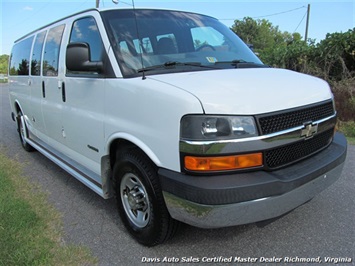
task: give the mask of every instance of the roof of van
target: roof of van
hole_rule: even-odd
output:
[[[14,44],[28,37],[38,31],[54,24],[61,21],[71,17],[89,12],[94,11],[100,12],[104,12],[114,10],[164,10],[169,11],[184,12],[196,14],[200,14],[198,13],[184,10],[180,10],[163,8],[149,8],[141,7],[137,8],[131,7],[121,7],[117,8],[93,8],[80,11],[67,16],[52,22],[34,30],[27,34],[16,40],[15,40]]]

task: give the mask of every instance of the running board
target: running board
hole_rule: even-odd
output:
[[[61,168],[91,189],[102,197],[106,199],[111,196],[103,192],[103,185],[95,180],[101,180],[101,177],[92,171],[81,165],[80,165],[73,160],[69,158],[69,157],[54,149],[39,139],[34,140],[34,139],[26,137],[26,142],[30,144],[34,148]]]

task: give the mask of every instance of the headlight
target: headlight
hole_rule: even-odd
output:
[[[181,123],[181,131],[180,133],[181,139],[190,140],[222,140],[240,138],[247,138],[257,136],[258,134],[255,123],[254,118],[250,116],[216,116],[194,115],[189,115],[182,118]]]

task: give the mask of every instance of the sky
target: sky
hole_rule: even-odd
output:
[[[281,31],[287,31],[291,33],[298,32],[304,37],[305,35],[307,7],[310,3],[310,10],[308,38],[314,39],[318,42],[325,38],[327,33],[341,32],[345,32],[355,27],[355,0],[310,0],[306,1],[286,0],[220,0],[209,1],[191,0],[187,0],[173,1],[169,0],[161,1],[135,0],[135,8],[146,7],[176,9],[200,13],[212,16],[220,20],[229,27],[233,25],[235,18],[240,20],[246,17],[251,17],[255,19],[268,19],[274,26],[278,26]],[[30,0],[26,1],[22,0],[0,0],[1,22],[0,34],[1,38],[0,49],[0,54],[10,54],[13,42],[28,33],[49,23],[85,9],[95,8],[96,0]],[[113,3],[112,0],[100,0],[100,8],[125,7],[130,7],[132,0],[120,1],[118,5]]]

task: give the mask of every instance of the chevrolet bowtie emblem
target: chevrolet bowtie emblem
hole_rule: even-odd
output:
[[[318,124],[306,123],[308,124],[305,124],[303,129],[301,131],[301,137],[309,138],[314,136],[313,135],[317,133],[318,129]]]

